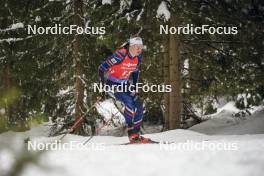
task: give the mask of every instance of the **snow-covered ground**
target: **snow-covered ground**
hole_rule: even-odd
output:
[[[190,128],[191,130],[202,133],[213,135],[211,134],[218,135],[232,135],[253,134],[264,134],[264,110],[262,106],[256,107],[255,107],[250,110],[251,116],[248,115],[244,117],[235,117],[235,115],[234,114],[239,112],[239,110],[235,107],[234,102],[229,102],[222,107],[218,109],[218,112],[212,115],[211,114],[211,119],[204,122],[196,125]]]
[[[38,156],[38,164],[29,164],[20,172],[22,176],[64,176],[83,175],[110,176],[123,175],[127,176],[144,175],[158,176],[161,175],[200,176],[211,175],[228,176],[232,175],[247,176],[261,176],[264,172],[264,113],[263,109],[256,110],[253,115],[241,120],[232,118],[232,111],[226,107],[219,112],[211,119],[195,126],[188,130],[173,130],[160,133],[150,134],[144,135],[158,141],[170,141],[176,143],[168,144],[125,145],[116,145],[127,142],[127,137],[99,136],[94,137],[86,146],[86,148],[81,148],[82,144],[89,137],[84,137],[72,135],[67,135],[59,145],[74,143],[76,148],[71,150],[70,148],[45,151]],[[13,164],[20,158],[21,149],[25,146],[24,139],[29,138],[32,145],[35,141],[37,144],[52,143],[60,137],[46,137],[47,133],[47,127],[42,125],[24,133],[11,132],[7,132],[0,135],[0,175],[4,175],[14,168]],[[32,151],[26,154],[32,153]]]

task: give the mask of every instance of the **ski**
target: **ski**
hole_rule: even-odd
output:
[[[118,145],[126,145],[139,144],[158,144],[161,142],[150,140],[152,139],[149,139],[145,141],[141,141],[129,142],[121,144]]]
[[[140,144],[173,144],[177,142],[167,141],[155,141],[150,139],[147,141],[145,141],[141,142],[143,141],[134,142],[130,142],[119,144],[117,145],[128,145],[137,144],[135,145]]]

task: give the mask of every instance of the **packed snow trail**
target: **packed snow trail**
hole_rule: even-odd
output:
[[[123,175],[127,176],[144,175],[154,176],[169,175],[173,176],[177,175],[182,176],[204,176],[208,175],[225,176],[235,175],[242,176],[261,176],[264,172],[264,135],[261,130],[264,122],[263,111],[260,111],[240,122],[230,123],[231,117],[226,116],[215,120],[217,117],[193,127],[192,130],[173,130],[160,133],[150,134],[143,135],[157,141],[173,141],[177,143],[166,145],[153,144],[131,145],[116,145],[128,141],[127,137],[99,136],[95,136],[88,144],[86,150],[52,150],[46,151],[40,155],[38,165],[32,164],[28,165],[21,174],[23,176],[71,176],[76,175],[85,176],[89,175],[104,176],[110,176]],[[0,151],[0,175],[8,173],[22,148],[27,137],[33,142],[45,143],[54,141],[60,137],[45,137],[45,126],[40,126],[29,131],[21,133],[13,132],[7,132],[0,135],[1,148]],[[77,143],[81,144],[89,137],[84,137],[73,135],[68,135],[63,139],[62,143],[69,143],[73,141]],[[219,150],[213,147],[227,145],[227,148]],[[203,148],[191,148],[189,147],[200,146],[203,144],[207,146]],[[196,132],[197,131],[205,133],[212,134],[213,129],[215,129],[214,135],[209,135]],[[222,116],[225,112],[221,112],[218,117]]]
[[[101,145],[102,143],[111,144],[116,144],[128,141],[126,137],[118,137],[96,136],[91,142],[94,144],[100,144],[99,149],[83,150],[62,150],[48,151],[40,156],[40,166],[28,165],[21,175],[30,176],[44,176],[48,175],[53,176],[59,176],[86,175],[88,174],[100,176],[124,175],[128,176],[141,175],[199,175],[219,175],[261,176],[264,170],[263,164],[264,162],[264,134],[250,135],[209,136],[186,130],[174,130],[156,134],[146,135],[146,137],[150,137],[154,140],[163,140],[174,141],[180,143],[184,143],[188,140],[201,144],[204,140],[213,143],[237,143],[237,150],[223,151],[211,150],[207,149],[201,150],[189,150],[175,149],[175,145],[171,145],[171,149],[162,148],[157,144],[129,145],[130,146]],[[2,173],[12,164],[14,155],[10,149],[1,150],[0,156],[0,160],[5,167]],[[66,137],[64,142],[77,141],[81,142],[85,140],[85,137],[70,135]],[[16,134],[9,132],[1,136],[1,141],[9,139]],[[42,137],[33,138],[31,140],[42,141],[50,141],[50,138]],[[14,140],[13,147],[18,147],[21,141]],[[17,139],[23,139],[21,134]]]

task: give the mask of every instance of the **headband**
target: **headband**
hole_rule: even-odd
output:
[[[143,45],[143,42],[141,38],[140,37],[137,37],[129,39],[129,44],[130,46],[135,45]]]

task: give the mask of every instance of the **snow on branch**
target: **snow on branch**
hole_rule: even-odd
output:
[[[157,18],[164,18],[166,22],[167,21],[171,18],[170,17],[171,13],[170,12],[168,9],[167,4],[163,1],[162,1],[159,6],[157,10]]]
[[[18,23],[16,23],[9,26],[8,28],[4,29],[0,29],[0,32],[5,32],[15,30],[22,28],[24,28],[24,24],[20,22]]]

